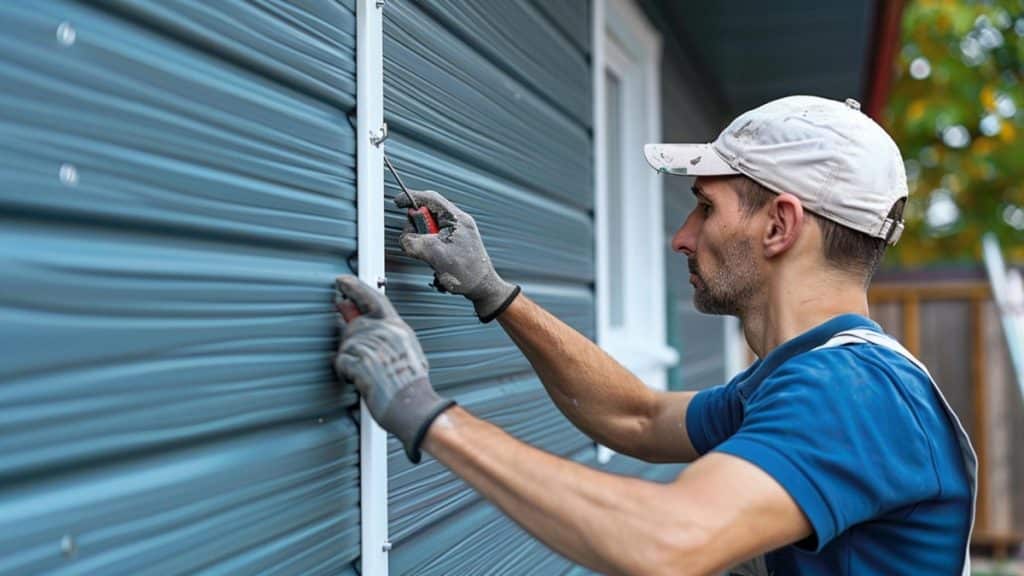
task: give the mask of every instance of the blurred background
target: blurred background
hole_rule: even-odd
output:
[[[1022,523],[1024,430],[1021,426],[1022,401],[1021,330],[1022,299],[1018,266],[1024,262],[1024,151],[1021,138],[1022,116],[1018,109],[1024,99],[1024,2],[1009,0],[969,2],[917,0],[905,3],[899,23],[898,43],[887,50],[892,52],[891,68],[882,71],[875,90],[888,93],[879,119],[903,150],[911,194],[906,209],[907,230],[901,242],[891,250],[876,295],[876,313],[907,336],[918,346],[918,351],[952,381],[969,382],[971,410],[961,410],[973,427],[973,439],[980,455],[981,483],[974,552],[994,562],[977,561],[975,574],[1022,573],[1021,562],[1003,564],[1002,560],[1020,553]],[[1010,265],[1009,276],[1004,276],[998,245]],[[988,291],[980,281],[987,263]],[[969,398],[958,395],[965,408]]]
[[[907,207],[908,235],[891,251],[888,263],[893,266],[916,267],[951,265],[976,265],[982,260],[981,239],[986,232],[994,233],[1004,246],[1008,260],[1019,265],[1024,259],[1024,146],[1020,134],[1023,119],[1017,108],[1024,102],[1024,4],[1016,0],[965,2],[917,0],[905,5],[891,71],[891,88],[881,116],[882,123],[896,139],[904,153],[911,196]]]

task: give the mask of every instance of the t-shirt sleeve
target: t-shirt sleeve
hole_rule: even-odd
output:
[[[730,383],[702,390],[692,398],[686,412],[685,421],[687,433],[691,443],[698,454],[702,455],[713,449],[738,430],[743,416],[743,408],[737,391],[736,378]]]
[[[848,350],[838,348],[807,353],[791,360],[760,384],[749,398],[739,430],[714,449],[752,462],[779,482],[801,508],[814,529],[815,537],[799,546],[817,551],[851,526],[938,493],[938,478],[930,448],[915,414],[884,367],[867,365]]]

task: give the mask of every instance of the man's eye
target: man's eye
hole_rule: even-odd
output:
[[[712,206],[708,203],[700,203],[699,205],[700,209],[704,215],[710,214]]]

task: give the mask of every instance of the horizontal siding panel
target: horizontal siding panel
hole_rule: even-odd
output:
[[[419,141],[503,177],[543,191],[548,195],[584,209],[593,207],[591,143],[586,127],[568,117],[525,85],[517,81],[411,2],[404,0],[392,0],[384,13],[384,58],[385,110],[389,124]],[[556,59],[563,54],[550,54]]]
[[[474,217],[496,269],[506,280],[521,284],[526,295],[590,338],[594,338],[594,245],[590,77],[588,57],[549,13],[526,0],[483,5],[467,0],[391,0],[384,12],[384,59],[385,113],[391,133],[387,149],[410,188],[439,190]],[[432,384],[463,406],[524,440],[558,455],[593,451],[592,442],[571,426],[548,397],[526,359],[496,323],[480,324],[468,300],[429,288],[433,273],[427,266],[403,255],[397,241],[406,216],[389,205],[386,218],[386,260],[389,296],[417,334],[429,359]],[[397,574],[553,574],[572,565],[529,536],[431,458],[416,467],[407,462],[396,441],[389,444],[389,531],[396,545],[390,554],[390,569]],[[392,178],[384,177],[389,199],[398,193]]]
[[[435,386],[443,391],[457,384],[477,380],[492,380],[501,376],[518,374],[531,369],[527,360],[495,321],[485,325],[478,320],[469,301],[459,296],[440,293],[427,285],[432,281],[432,275],[426,272],[418,273],[389,272],[388,293],[397,310],[415,330],[430,363],[430,377]],[[557,316],[588,336],[593,336],[593,296],[588,290],[536,284],[523,284],[524,293]]]
[[[592,282],[594,273],[593,221],[588,213],[545,198],[523,186],[486,172],[427,147],[425,143],[413,141],[396,133],[388,143],[388,152],[406,185],[413,189],[436,189],[474,217],[489,253],[501,273],[514,276],[541,277],[574,282]],[[388,200],[386,222],[386,250],[388,259],[410,263],[415,261],[404,257],[397,239],[406,222],[406,215]],[[387,197],[392,198],[402,193],[389,174],[385,180]]]
[[[454,396],[462,407],[500,427],[521,440],[556,455],[570,455],[593,443],[565,418],[551,400],[539,380],[532,376],[525,379],[489,386]],[[433,458],[428,457],[418,466],[409,463],[399,443],[392,438],[391,446],[389,493],[390,536],[393,542],[400,542],[411,534],[445,518],[480,499],[476,492]]]
[[[355,109],[355,0],[219,0],[215,2],[200,2],[181,0],[105,0],[104,6],[190,45],[337,106],[346,111]]]
[[[419,6],[477,51],[518,81],[526,85],[584,126],[592,125],[591,74],[586,54],[565,35],[559,25],[544,14],[543,10],[532,3],[511,1],[484,3],[461,0],[430,0],[418,2]],[[572,20],[588,25],[584,6],[584,12],[573,15]],[[565,4],[571,8],[571,2],[548,2],[544,4]]]
[[[337,385],[331,366],[337,336],[332,284],[356,250],[355,141],[349,112],[354,102],[354,2],[120,2],[16,1],[0,4],[0,256],[0,337],[6,351],[0,377],[0,574],[353,573],[359,552],[359,435],[345,408],[357,405],[354,390]],[[64,536],[74,539],[76,551],[61,552]]]
[[[299,244],[312,249],[339,252],[354,250],[355,227],[354,134],[343,112],[175,42],[144,28],[82,5],[56,2],[4,4],[2,12],[4,34],[0,36],[0,80],[6,87],[0,98],[0,205],[7,210],[103,221],[130,226],[159,227],[187,234],[216,235],[239,240]],[[76,32],[74,45],[61,46],[54,33],[61,22],[72,22]],[[76,178],[61,180],[62,165],[74,166]]]
[[[591,51],[591,27],[592,17],[589,0],[531,0],[532,4],[539,10],[545,13],[582,52],[589,55]]]
[[[0,297],[0,337],[5,343],[5,361],[0,367],[0,478],[107,456],[118,451],[152,449],[158,445],[311,415],[356,402],[351,389],[338,396],[330,363],[335,343],[332,279],[346,268],[337,258],[240,245],[228,245],[61,224],[44,224],[4,219],[0,234],[0,258],[5,270]]]
[[[470,574],[492,576],[496,575],[590,573],[552,551],[509,520],[496,508],[488,502],[477,499],[467,506],[455,510],[442,522],[431,523],[413,538],[398,541],[391,553],[391,570],[399,574],[414,573],[424,575]],[[672,481],[683,467],[677,464],[653,465],[617,454],[607,465],[596,464],[596,452],[591,444],[570,455],[573,460],[592,468],[612,473],[637,477],[662,483]]]
[[[0,497],[0,574],[100,574],[313,573],[340,573],[357,557],[359,549],[358,498],[358,432],[347,415],[322,424],[304,423],[108,467],[7,488]],[[62,540],[67,536],[74,540],[76,551],[72,554],[62,553]]]
[[[431,525],[420,537],[395,546],[390,553],[389,569],[393,574],[415,574],[419,576],[447,576],[454,575],[499,576],[543,575],[558,574],[571,568],[571,563],[539,542],[505,517],[489,503],[479,502],[444,523]]]

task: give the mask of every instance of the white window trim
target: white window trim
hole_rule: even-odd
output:
[[[383,127],[383,51],[382,4],[375,0],[359,0],[356,8],[357,16],[357,218],[358,266],[360,279],[373,286],[379,286],[378,280],[385,275],[384,244],[385,239],[384,212],[383,150],[370,139]],[[388,575],[388,469],[387,434],[374,420],[361,399],[360,418],[360,439],[361,575],[384,576]]]
[[[667,345],[665,299],[662,182],[658,174],[642,162],[643,143],[661,141],[660,88],[661,37],[632,0],[594,0],[592,31],[593,44],[594,128],[596,247],[596,274],[595,291],[598,343],[652,388],[665,389],[667,384],[667,369],[678,362],[678,352]],[[644,114],[641,133],[626,145],[635,151],[638,162],[625,164],[624,180],[631,183],[623,214],[610,214],[608,210],[607,166],[604,160],[608,128],[605,124],[605,69],[621,60],[620,51],[643,63],[642,69],[634,71],[642,74],[643,102],[630,114]],[[610,322],[609,265],[609,238],[603,231],[611,225],[623,226],[632,237],[626,244],[624,264],[626,279],[624,286],[626,324],[624,328],[613,328]],[[616,43],[609,48],[605,42]],[[642,202],[630,202],[638,197]]]

